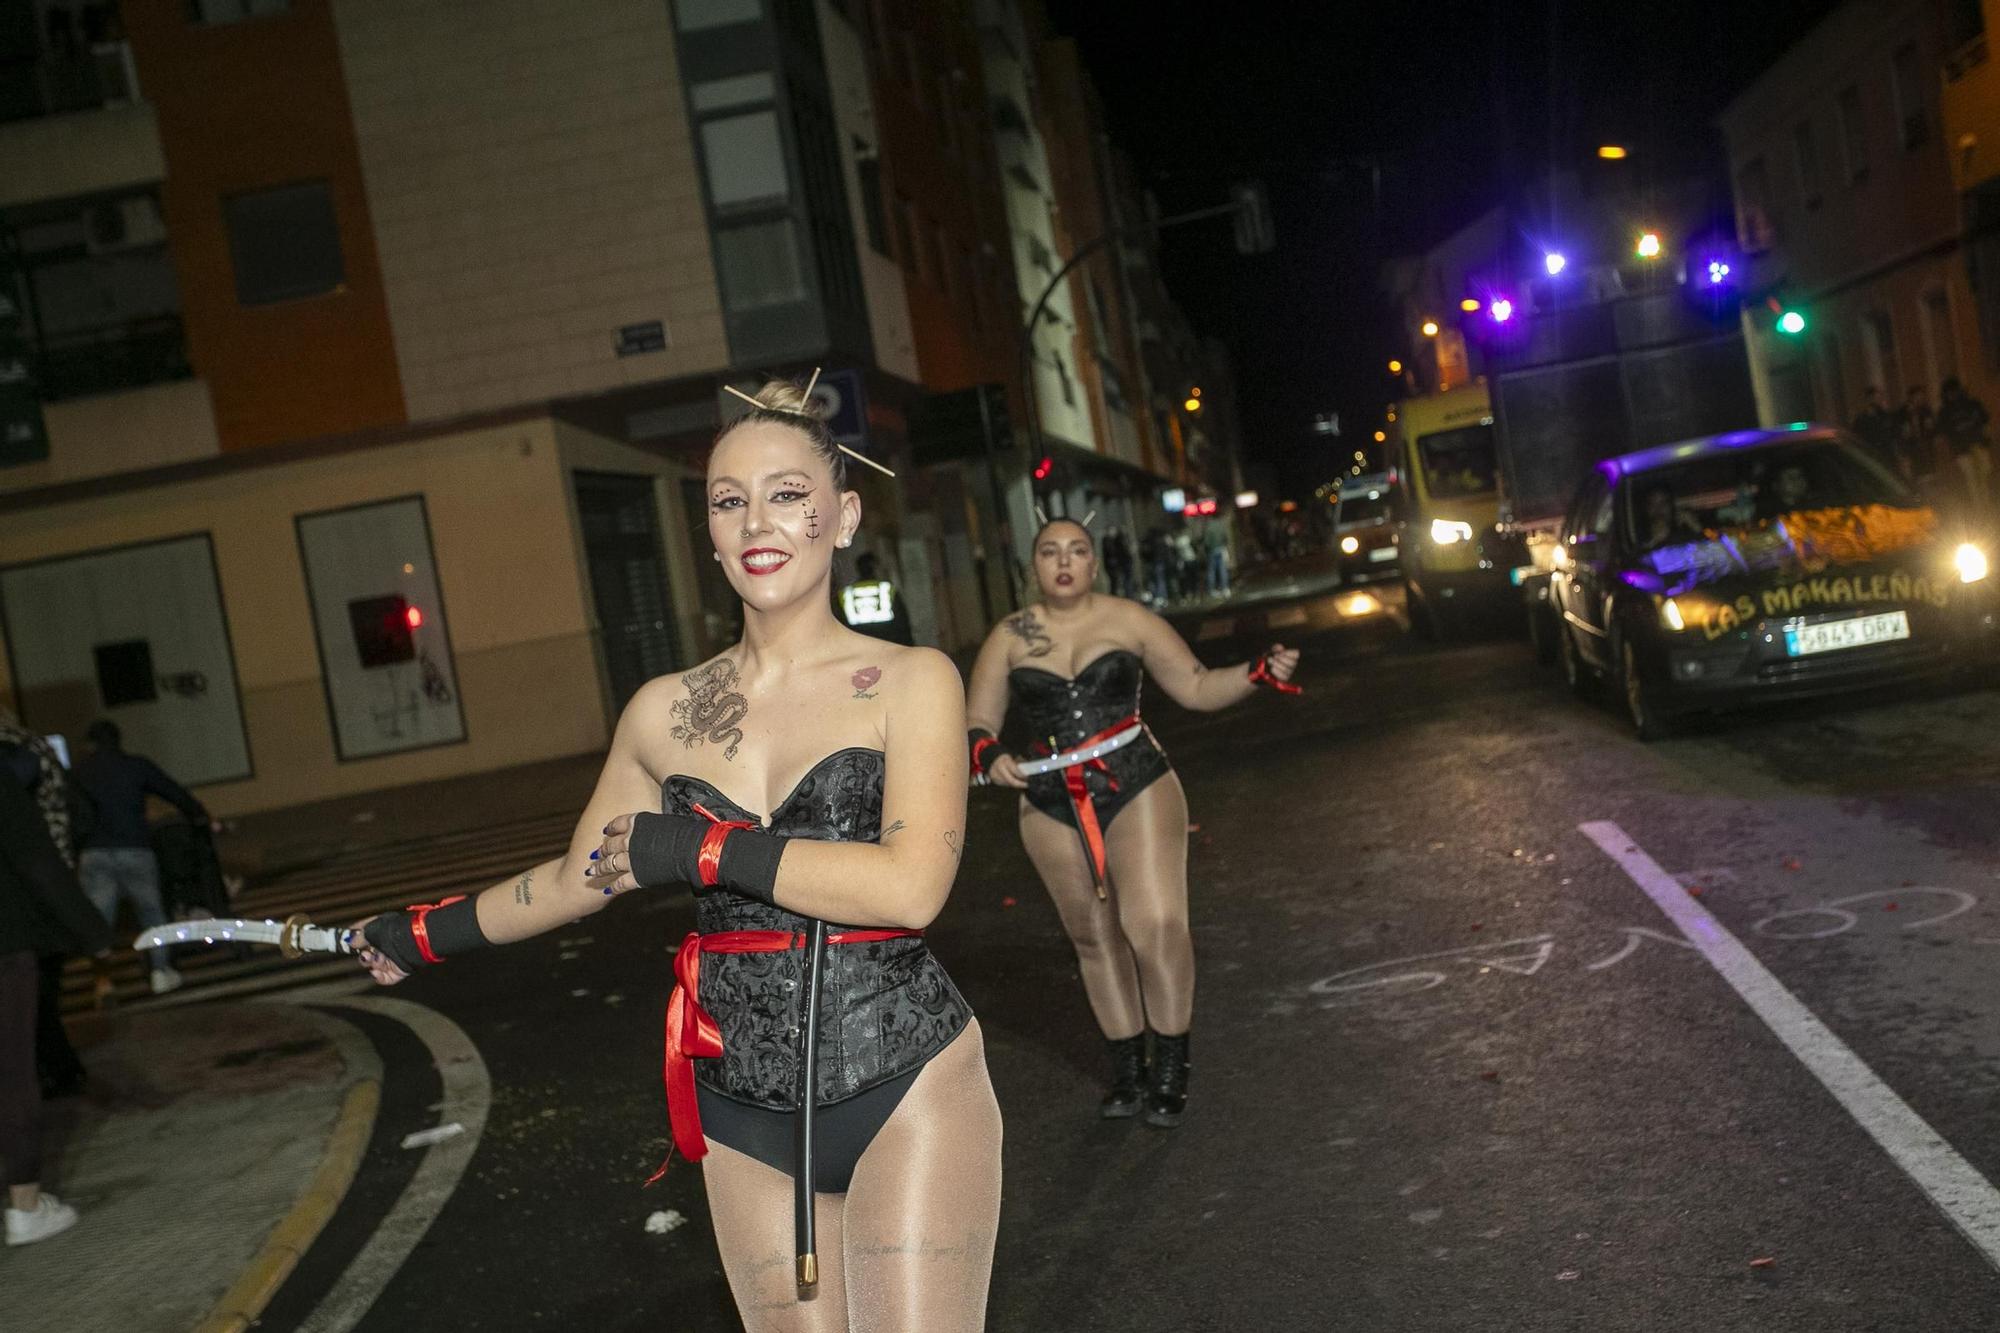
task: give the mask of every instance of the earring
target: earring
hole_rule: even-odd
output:
[[[719,563],[722,558],[718,550],[717,552],[712,552],[713,558]]]

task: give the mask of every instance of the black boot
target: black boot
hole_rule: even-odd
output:
[[[1112,1069],[1111,1085],[1100,1106],[1101,1117],[1107,1119],[1129,1118],[1138,1115],[1142,1108],[1145,1074],[1145,1036],[1144,1032],[1131,1038],[1107,1041]]]
[[[1184,1113],[1190,1064],[1189,1055],[1189,1035],[1184,1033],[1177,1036],[1155,1034],[1145,1115],[1148,1124],[1159,1127],[1173,1127],[1179,1123]]]

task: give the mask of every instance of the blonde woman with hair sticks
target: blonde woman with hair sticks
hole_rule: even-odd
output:
[[[743,639],[708,663],[648,682],[627,707],[568,854],[471,898],[375,919],[366,926],[370,970],[385,983],[471,948],[528,938],[605,907],[627,891],[693,887],[697,928],[680,946],[667,1016],[666,1084],[675,1146],[701,1165],[719,1251],[747,1328],[864,1333],[982,1330],[999,1211],[1001,1127],[977,1022],[921,936],[943,905],[957,871],[965,826],[963,698],[956,670],[942,653],[865,638],[835,620],[829,596],[833,549],[850,545],[862,518],[860,496],[846,485],[847,456],[798,386],[772,381],[719,433],[708,463],[709,539],[745,610]]]

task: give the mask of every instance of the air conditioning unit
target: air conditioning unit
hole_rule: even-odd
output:
[[[92,254],[104,254],[162,245],[167,239],[165,223],[158,201],[149,195],[135,195],[91,206],[85,217],[86,250]]]

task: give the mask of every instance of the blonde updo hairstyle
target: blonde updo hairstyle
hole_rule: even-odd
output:
[[[716,447],[734,430],[748,423],[767,423],[791,428],[806,437],[816,456],[828,467],[836,493],[848,490],[847,458],[834,439],[819,408],[796,382],[775,379],[766,382],[752,397],[757,405],[722,427],[711,446]]]

